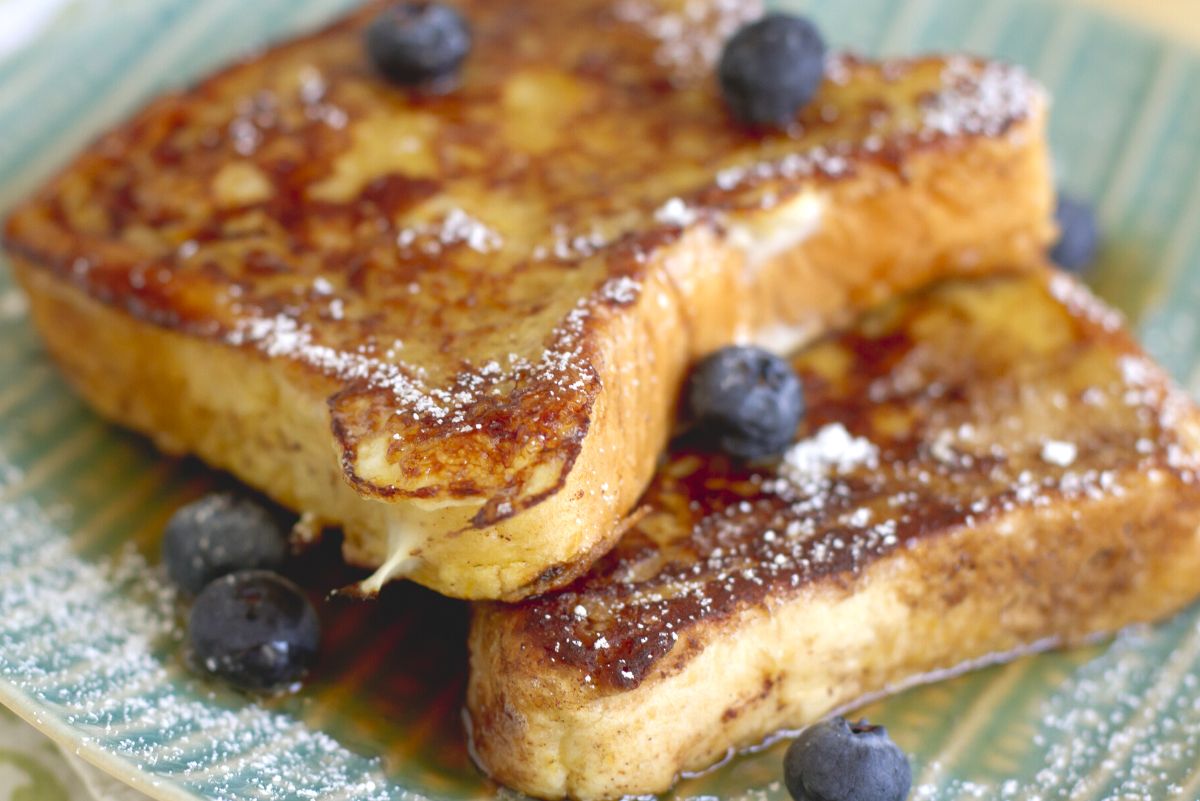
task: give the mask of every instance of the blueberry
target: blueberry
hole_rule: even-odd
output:
[[[368,56],[380,74],[398,85],[436,87],[452,78],[471,49],[471,32],[464,18],[453,8],[438,2],[404,2],[391,5],[377,16],[365,30],[365,43]]]
[[[722,451],[741,459],[752,460],[779,454],[791,444],[805,408],[802,386],[795,372],[787,361],[761,348],[736,346],[722,349],[701,360],[693,370],[687,388],[687,403],[690,416],[696,423],[700,433],[714,441]]]
[[[797,112],[811,100],[823,80],[826,46],[818,29],[806,19],[783,13],[771,13],[739,29],[726,43],[718,68],[719,83],[727,105],[736,118],[750,126],[785,127],[794,120]]]
[[[233,573],[211,582],[195,600],[188,621],[188,636],[193,660],[197,667],[245,690],[264,692],[280,689],[300,679],[315,660],[320,638],[318,615],[304,593],[292,582],[271,571],[252,570]]]
[[[785,784],[795,801],[904,801],[908,796],[911,784],[911,770],[907,757],[889,737],[884,727],[871,725],[864,721],[852,724],[840,716],[809,727],[789,746],[784,763]]]
[[[1086,203],[1061,194],[1058,199],[1055,217],[1060,231],[1059,239],[1050,251],[1050,259],[1060,267],[1071,272],[1082,272],[1093,262],[1099,246],[1099,230],[1093,209]]]
[[[164,531],[163,556],[168,574],[174,583],[189,594],[196,594],[214,579],[237,570],[279,567],[287,556],[287,541],[283,528],[270,509],[251,498],[231,493],[213,493],[181,508],[172,516]]]

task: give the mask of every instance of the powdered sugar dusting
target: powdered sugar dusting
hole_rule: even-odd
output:
[[[244,318],[226,339],[234,346],[251,345],[270,358],[286,358],[298,361],[344,381],[365,381],[370,387],[389,390],[400,406],[419,419],[430,418],[441,421],[453,416],[457,399],[454,391],[427,387],[418,370],[398,364],[387,363],[372,355],[342,350],[319,344],[315,339],[312,328],[287,315],[279,315],[269,318]],[[453,422],[462,422],[462,418],[456,416]]]
[[[718,57],[725,42],[741,24],[761,14],[761,3],[744,0],[687,0],[672,7],[667,4],[645,0],[620,0],[614,7],[614,13],[621,21],[639,26],[657,42],[656,61],[667,68],[675,81],[695,80],[706,76]]]
[[[1068,467],[1075,462],[1077,454],[1077,447],[1072,443],[1059,440],[1049,440],[1042,446],[1041,458],[1048,463],[1061,467]]]
[[[628,276],[619,276],[610,279],[601,287],[600,297],[604,299],[620,305],[626,305],[635,301],[641,292],[641,283]]]
[[[832,141],[772,160],[746,165],[732,165],[717,172],[714,184],[723,191],[732,191],[743,185],[779,179],[790,180],[818,177],[838,178],[850,174],[857,159],[879,153],[888,145],[902,151],[915,143],[927,143],[941,138],[976,136],[997,137],[1005,134],[1013,123],[1027,119],[1036,107],[1044,102],[1044,91],[1021,68],[994,62],[981,63],[965,57],[950,57],[941,76],[941,89],[919,99],[920,113],[915,124],[906,122],[892,132],[884,129],[892,115],[882,109],[872,124],[872,132],[858,140]],[[849,83],[850,68],[846,56],[834,55],[827,60],[827,77],[835,83]],[[883,70],[904,68],[903,62],[884,63]]]
[[[346,110],[331,102],[328,97],[328,80],[316,66],[308,65],[298,73],[299,84],[298,96],[305,115],[308,119],[321,122],[335,130],[342,130],[349,122],[349,115]]]
[[[493,388],[525,381],[544,381],[559,394],[582,391],[587,385],[589,368],[582,357],[583,331],[597,304],[614,302],[622,305],[634,301],[641,287],[635,279],[618,277],[607,282],[593,295],[578,302],[551,334],[551,345],[535,363],[513,355],[505,368],[495,360],[487,360],[476,368],[459,371],[446,386],[430,385],[424,369],[396,359],[402,347],[389,348],[382,357],[369,347],[346,351],[319,343],[312,327],[284,313],[271,317],[243,317],[226,338],[229,345],[254,347],[268,357],[295,360],[342,381],[361,384],[372,390],[383,390],[391,394],[397,416],[440,424],[461,425],[467,422],[473,408],[493,397]]]
[[[502,249],[504,242],[502,235],[482,221],[460,208],[454,208],[436,222],[411,226],[401,229],[396,236],[397,247],[406,252],[417,252],[431,256],[438,255],[447,249],[461,244],[480,254],[489,254]]]
[[[780,477],[794,486],[810,492],[826,483],[832,475],[846,473],[862,467],[878,466],[879,450],[868,440],[861,437],[853,437],[841,423],[833,423],[822,428],[814,435],[795,444],[785,452],[779,471]]]
[[[698,218],[697,212],[680,198],[674,196],[657,209],[655,213],[655,219],[662,224],[675,227],[684,228],[695,222]]]
[[[924,132],[949,136],[972,135],[1001,136],[1013,121],[1023,119],[1041,99],[1041,91],[1021,68],[990,61],[981,67],[976,61],[962,57],[950,57],[942,76],[944,89],[930,97],[922,106],[921,126]]]
[[[213,689],[184,675],[174,658],[181,646],[174,592],[158,572],[131,549],[96,563],[82,561],[50,518],[33,503],[19,502],[0,507],[0,524],[5,534],[0,550],[0,673],[7,702],[33,705],[38,721],[59,720],[79,732],[79,749],[105,754],[128,763],[127,773],[141,776],[143,782],[171,783],[220,801],[253,797],[264,801],[344,797],[371,801],[398,798],[376,761],[356,755],[332,738],[283,713],[271,711],[240,697],[215,695]]]
[[[1063,304],[1072,314],[1083,317],[1099,325],[1108,331],[1117,331],[1124,327],[1125,321],[1121,313],[1098,298],[1083,284],[1070,276],[1056,271],[1050,280],[1050,290],[1054,297]]]
[[[774,161],[764,161],[751,165],[736,165],[722,169],[715,175],[715,185],[725,191],[731,191],[743,184],[780,179],[791,181],[822,176],[836,178],[850,174],[853,146],[843,142],[818,145],[804,151],[789,154]]]
[[[610,237],[595,227],[583,233],[572,232],[565,224],[557,223],[552,227],[550,243],[535,246],[531,253],[533,260],[539,262],[552,259],[562,262],[574,262],[594,256],[610,244]]]
[[[935,777],[953,771],[953,765],[929,764],[924,777],[913,789],[913,799],[974,798],[1001,801],[1031,801],[1062,798],[1117,799],[1124,801],[1157,801],[1168,798],[1193,798],[1200,779],[1195,767],[1200,756],[1200,682],[1196,672],[1200,657],[1200,630],[1193,614],[1157,630],[1135,628],[1122,633],[1104,654],[1080,666],[1027,717],[1017,723],[1035,732],[1024,760],[1029,778],[971,782],[961,779],[938,781]]]
[[[952,336],[897,336],[898,331],[868,326],[828,345],[849,360],[846,376],[819,373],[807,398],[810,418],[825,421],[792,446],[773,464],[740,467],[702,453],[673,454],[643,497],[645,538],[619,545],[598,570],[571,589],[533,602],[537,620],[529,623],[550,657],[620,687],[635,687],[657,659],[672,651],[677,638],[699,621],[720,618],[759,604],[783,602],[797,589],[832,575],[857,577],[873,563],[922,538],[986,527],[1004,537],[1018,512],[1051,509],[1062,503],[1125,498],[1133,475],[1187,485],[1195,482],[1196,454],[1177,439],[1181,416],[1189,408],[1153,365],[1105,335],[1098,320],[1059,320],[1069,338],[1053,354],[1011,354],[1012,363],[993,364],[964,378],[955,371],[963,356]],[[1088,389],[1090,411],[1083,421],[1072,410],[1063,364],[1092,364],[1096,377]],[[1039,281],[1025,278],[1029,291],[1019,302],[1045,304],[1047,311],[1062,308]],[[1014,303],[1014,295],[998,292],[980,299]],[[585,621],[570,613],[578,605],[589,610]],[[1014,379],[1017,365],[1036,369]],[[912,314],[921,320],[925,309],[918,303]],[[601,636],[609,647],[594,647]]]

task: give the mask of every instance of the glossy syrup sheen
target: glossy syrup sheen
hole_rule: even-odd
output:
[[[949,283],[871,314],[853,327],[799,353],[793,362],[804,383],[808,409],[796,445],[780,463],[746,466],[683,442],[669,454],[646,494],[629,533],[591,572],[565,591],[525,602],[514,611],[519,626],[548,659],[598,687],[634,688],[669,654],[684,659],[689,629],[759,604],[778,603],[821,583],[850,583],[865,567],[912,542],[980,524],[1014,509],[1054,505],[1058,500],[1121,494],[1121,478],[1157,469],[1177,483],[1194,481],[1195,458],[1183,452],[1173,428],[1187,402],[1121,330],[1120,317],[1064,276]]]
[[[901,169],[905,155],[974,137],[1002,135],[1038,105],[1038,89],[1018,70],[966,59],[866,62],[847,57],[832,58],[826,85],[789,131],[770,135],[733,124],[718,96],[711,65],[725,36],[758,9],[755,3],[476,0],[460,4],[476,42],[456,88],[436,95],[392,87],[374,74],[362,48],[362,28],[379,7],[371,5],[325,30],[218,73],[189,91],[163,98],[105,137],[8,221],[5,241],[10,250],[140,319],[286,361],[330,398],[338,436],[348,452],[381,440],[392,475],[350,475],[363,492],[478,497],[549,472],[564,475],[578,451],[597,392],[591,319],[634,303],[650,256],[677,238],[683,223],[719,225],[722,216],[784,200],[813,180],[837,180],[867,161]]]
[[[0,268],[0,329],[9,348],[0,348],[0,483],[6,486],[0,628],[6,644],[0,656],[4,702],[35,695],[38,720],[60,725],[69,745],[158,797],[231,798],[230,780],[245,779],[238,792],[279,801],[338,792],[329,777],[356,774],[327,751],[299,757],[294,739],[180,741],[176,730],[146,724],[147,711],[169,699],[216,705],[207,686],[196,687],[165,653],[127,646],[121,650],[148,665],[138,673],[114,672],[113,659],[90,656],[68,665],[58,660],[99,639],[91,623],[116,617],[128,588],[113,583],[64,595],[57,562],[33,561],[12,545],[21,526],[43,510],[71,507],[72,514],[31,534],[30,542],[52,551],[68,541],[96,565],[138,533],[155,562],[162,522],[185,500],[179,485],[201,472],[195,464],[165,462],[147,446],[96,420],[57,377],[36,342],[8,276]],[[1099,204],[1109,237],[1095,281],[1102,295],[1129,311],[1142,310],[1140,333],[1157,359],[1193,390],[1200,343],[1193,330],[1200,246],[1192,223],[1200,164],[1200,59],[1186,49],[1075,5],[1029,0],[862,2],[783,3],[776,7],[813,14],[831,41],[893,53],[970,48],[1026,65],[1056,96],[1051,126],[1056,165],[1064,185]],[[1164,625],[1119,638],[1114,645],[1045,655],[910,692],[860,713],[882,724],[913,759],[915,798],[944,801],[969,797],[1194,797],[1200,725],[1195,683],[1198,635],[1195,608]],[[260,4],[151,0],[135,3],[79,3],[16,61],[8,61],[0,170],[0,205],[8,209],[53,164],[62,163],[104,119],[165,84],[177,84],[257,42],[283,36],[346,3],[322,0],[265,0]],[[463,623],[420,628],[401,615],[383,632],[373,616],[339,634],[289,722],[318,729],[366,754],[388,751],[391,772],[367,798],[492,798],[463,758],[456,700],[439,709],[434,702],[461,668]],[[788,801],[779,776],[786,742],[681,785],[670,798]],[[128,726],[84,728],[69,701],[91,686],[130,713]],[[254,769],[269,757],[295,787],[250,785]],[[435,599],[417,592],[389,604],[387,589],[381,613],[428,607]],[[406,679],[406,669],[431,652],[438,666]],[[51,74],[54,102],[31,76]],[[449,638],[459,644],[450,655],[437,650]],[[188,763],[169,756],[188,744]],[[52,604],[37,605],[38,592],[51,594]],[[412,638],[392,639],[394,630],[411,630]],[[79,615],[55,616],[65,603]],[[378,649],[343,645],[370,640]]]

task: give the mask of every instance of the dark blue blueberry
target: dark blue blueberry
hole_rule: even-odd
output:
[[[304,593],[292,582],[270,571],[253,570],[233,573],[211,582],[195,600],[189,617],[188,634],[193,662],[199,668],[245,690],[267,692],[284,688],[300,679],[316,659],[321,630],[316,612]]]
[[[796,373],[787,361],[761,348],[734,346],[715,352],[698,363],[692,373],[687,388],[687,403],[689,414],[703,436],[713,441],[724,452],[745,460],[759,459],[779,454],[791,444],[805,408],[802,386]]]
[[[912,781],[911,770],[907,757],[887,735],[886,729],[861,721],[852,725],[840,716],[809,727],[789,746],[784,763],[785,784],[795,801],[904,801],[908,796]]]
[[[804,18],[782,13],[771,13],[737,31],[726,44],[718,68],[720,86],[727,105],[736,118],[747,125],[784,128],[795,119],[797,112],[812,99],[823,80],[826,46],[820,33],[814,25]]]
[[[170,519],[164,532],[163,557],[169,576],[176,585],[189,594],[196,594],[214,579],[237,570],[279,567],[287,555],[286,533],[272,511],[252,498],[230,493],[213,493],[181,508]]]
[[[438,90],[454,77],[471,48],[472,41],[469,26],[458,12],[445,4],[434,2],[402,2],[393,4],[379,14],[366,29],[365,42],[368,55],[378,72],[394,83],[406,86],[421,86]]]
[[[1055,218],[1060,231],[1059,239],[1050,251],[1050,259],[1060,267],[1071,272],[1081,272],[1091,265],[1095,258],[1099,245],[1100,236],[1097,221],[1093,210],[1089,204],[1061,194],[1058,199]]]

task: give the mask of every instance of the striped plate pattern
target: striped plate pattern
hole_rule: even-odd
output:
[[[466,619],[463,607],[412,587],[391,587],[377,605],[326,605],[327,640],[318,674],[299,696],[255,704],[190,678],[180,658],[180,607],[158,572],[155,537],[172,508],[220,481],[192,462],[162,459],[141,440],[106,426],[70,395],[28,329],[24,302],[0,267],[0,701],[81,756],[159,799],[324,799],[485,798],[509,794],[480,778],[470,766],[459,724]],[[1110,239],[1093,284],[1137,321],[1147,346],[1197,395],[1200,390],[1200,91],[1200,55],[1075,7],[1046,0],[780,0],[816,16],[835,42],[882,54],[967,48],[1024,64],[1055,93],[1052,139],[1060,179],[1072,192],[1096,200]],[[915,799],[1194,799],[1200,797],[1200,616],[1195,609],[1157,628],[1128,632],[1107,645],[1029,658],[899,695],[868,709],[914,757]],[[164,85],[177,84],[238,53],[331,16],[349,0],[51,0],[30,13],[28,0],[0,0],[0,210],[7,208],[95,133]],[[784,801],[778,778],[783,746],[778,744],[680,784],[673,797]],[[318,552],[297,568],[317,590],[347,580],[317,568],[331,556]]]

